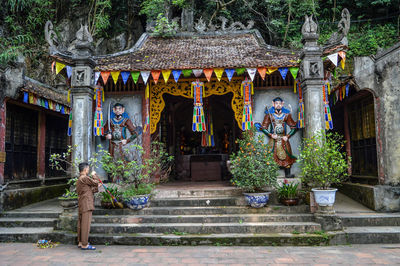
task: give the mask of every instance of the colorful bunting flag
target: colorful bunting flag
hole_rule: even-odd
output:
[[[161,71],[159,70],[155,70],[151,71],[151,74],[155,83],[156,85],[159,79],[159,75],[160,77]]]
[[[265,78],[266,73],[267,69],[266,67],[260,67],[257,69],[262,79],[264,80]]]
[[[29,99],[29,95],[28,92],[24,92],[23,95],[24,93],[23,100],[25,103],[28,103]]]
[[[67,78],[70,78],[72,74],[72,67],[67,65],[66,68]]]
[[[235,70],[236,69],[225,69],[225,71],[229,81],[231,81],[232,78],[234,74]]]
[[[182,72],[182,70],[173,70],[172,72],[175,82],[177,83]]]
[[[97,85],[98,80],[100,76],[100,72],[97,72],[97,70],[94,74],[94,85]]]
[[[193,73],[197,78],[200,77],[203,72],[203,70],[201,69],[193,69]]]
[[[132,74],[131,75],[134,82],[136,84],[139,78],[140,74],[140,72],[138,71],[134,71],[130,73]]]
[[[298,77],[297,76],[299,69],[298,67],[292,67],[290,68],[289,69],[289,70],[292,75],[294,80]]]
[[[285,80],[288,72],[289,70],[288,68],[284,67],[282,68],[278,68],[279,71],[281,75],[283,80]]]
[[[130,75],[130,72],[128,71],[122,71],[121,73],[121,77],[122,79],[124,84],[126,84],[127,81]]]
[[[336,66],[337,66],[338,62],[338,53],[335,53],[327,56],[330,61]]]
[[[119,74],[120,76],[120,71],[111,71],[111,75],[114,82],[114,84],[116,84],[118,80]]]
[[[266,71],[268,75],[269,75],[276,71],[277,70],[279,69],[275,67],[270,67],[266,69],[268,70]]]
[[[204,83],[197,80],[197,81],[191,83],[191,96],[193,97],[194,101],[193,120],[192,127],[192,131],[197,132],[202,132],[206,130],[205,120],[204,115],[203,105],[204,87]]]
[[[162,70],[162,73],[165,83],[167,83],[171,73],[171,70]]]
[[[106,84],[110,75],[110,72],[101,72],[101,75],[104,85]]]
[[[59,62],[56,62],[56,74],[60,74],[59,73],[66,65]]]
[[[220,81],[222,77],[222,75],[224,71],[224,69],[222,68],[215,68],[214,71],[217,77],[218,81]]]
[[[141,71],[140,74],[141,72],[142,79],[145,85],[146,83],[147,85],[147,82],[150,76],[150,71]]]
[[[253,81],[256,73],[257,71],[257,69],[255,68],[247,68],[247,71],[250,77],[251,81]]]
[[[243,74],[245,74],[243,73],[247,70],[244,68],[236,68],[235,70],[238,76],[239,76]]]
[[[252,100],[251,95],[255,93],[254,92],[253,82],[248,80],[246,76],[246,79],[242,82],[241,87],[241,96],[242,94],[244,100],[244,104],[242,120],[242,129],[243,131],[251,129],[251,127],[253,127],[252,104]]]
[[[210,82],[212,75],[212,74],[214,70],[211,68],[207,69],[204,69],[203,71],[208,81],[209,82]]]

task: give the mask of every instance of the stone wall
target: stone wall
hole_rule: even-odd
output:
[[[294,121],[297,121],[298,115],[298,98],[297,94],[293,93],[293,88],[288,89],[277,89],[259,90],[255,90],[254,100],[254,104],[253,117],[254,121],[262,123],[265,115],[265,108],[267,104],[270,109],[272,106],[272,100],[277,97],[281,97],[285,102],[284,106],[288,109],[292,109],[291,113]],[[302,130],[298,130],[295,135],[290,138],[290,142],[293,154],[298,157],[300,152],[299,147],[301,142],[302,134]],[[291,173],[297,176],[301,173],[297,162],[292,167]],[[284,176],[284,171],[280,169],[279,176]],[[268,137],[265,136],[265,141],[268,141]]]

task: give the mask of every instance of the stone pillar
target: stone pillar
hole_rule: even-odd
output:
[[[325,129],[322,88],[323,84],[323,62],[321,58],[322,54],[322,49],[317,43],[319,36],[317,33],[317,24],[313,21],[311,16],[310,18],[306,18],[306,21],[302,29],[302,41],[304,45],[303,50],[300,57],[302,61],[300,65],[300,80],[302,85],[304,105],[305,137],[309,137],[315,135],[317,132]]]
[[[37,177],[42,180],[42,183],[44,183],[45,177],[45,164],[46,166],[45,158],[45,154],[46,144],[45,146],[46,138],[46,116],[45,112],[41,111],[39,112],[38,127],[38,135],[37,156]]]

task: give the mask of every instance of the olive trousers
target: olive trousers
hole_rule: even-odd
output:
[[[84,213],[79,212],[78,219],[77,230],[78,238],[78,242],[83,244],[81,245],[83,246],[87,246],[88,244],[88,240],[90,229],[92,217],[92,211],[88,211],[86,212],[82,212]]]

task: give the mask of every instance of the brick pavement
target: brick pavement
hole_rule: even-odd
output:
[[[321,247],[229,247],[207,246],[188,247],[184,246],[166,247],[148,246],[144,247],[132,246],[98,246],[96,251],[82,251],[71,245],[60,245],[52,249],[39,249],[34,244],[18,243],[0,243],[0,265],[85,265],[194,265],[310,265],[363,265],[368,264],[391,265],[400,264],[400,244],[372,245],[335,246]]]

